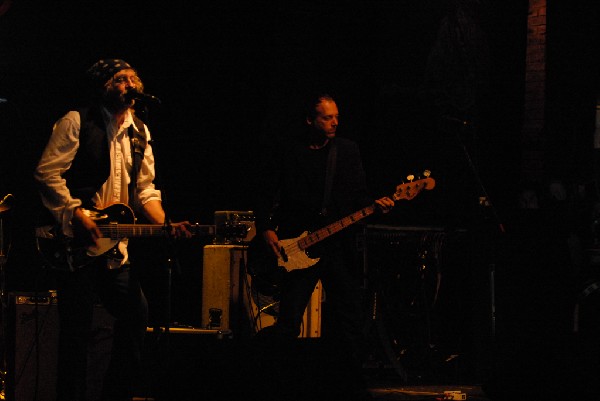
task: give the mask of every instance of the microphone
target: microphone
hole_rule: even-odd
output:
[[[134,89],[129,89],[124,95],[124,96],[127,101],[131,100],[135,100],[142,103],[155,103],[159,104],[161,103],[160,99],[155,96],[148,94],[142,93]]]
[[[455,117],[447,115],[444,115],[440,118],[444,121],[449,122],[456,123],[460,125],[467,126],[472,124],[470,121]]]

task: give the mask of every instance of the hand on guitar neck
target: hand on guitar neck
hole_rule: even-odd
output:
[[[171,231],[170,234],[172,237],[179,238],[190,238],[194,235],[190,230],[192,226],[189,221],[182,221],[184,222],[170,223],[169,226]]]
[[[166,214],[162,206],[161,201],[155,200],[151,200],[143,204],[143,210],[144,214],[149,221],[150,222],[155,224],[164,226],[167,219]],[[193,234],[190,230],[191,224],[187,221],[174,223],[169,220],[169,224],[167,224],[168,233],[171,237],[178,238],[191,238]]]
[[[381,212],[385,214],[391,211],[395,204],[393,200],[391,198],[387,197],[383,197],[381,198],[376,200],[375,203],[377,207]]]

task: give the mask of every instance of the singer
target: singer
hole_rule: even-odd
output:
[[[88,215],[91,208],[102,209],[116,203],[128,204],[139,217],[152,224],[165,224],[165,213],[161,200],[161,191],[154,186],[155,162],[150,140],[150,132],[145,123],[135,116],[133,105],[143,95],[144,86],[136,70],[121,59],[101,59],[85,73],[91,95],[88,107],[68,112],[54,124],[52,133],[34,173],[48,221],[39,224],[54,224],[65,237],[74,239],[72,244],[97,245],[102,235],[97,223]],[[115,319],[112,353],[109,367],[103,382],[101,400],[131,400],[133,380],[138,374],[141,363],[142,345],[148,321],[148,303],[140,284],[137,266],[128,253],[128,242],[126,238],[118,243],[118,257],[101,255],[82,267],[63,270],[55,268],[60,328],[57,379],[57,401],[80,401],[86,399],[86,381],[87,351],[94,307],[98,300]],[[172,223],[165,227],[175,237],[190,237],[189,222]]]

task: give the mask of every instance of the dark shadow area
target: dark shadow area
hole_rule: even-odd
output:
[[[9,291],[43,291],[55,288],[47,266],[37,253],[34,232],[39,201],[31,176],[54,122],[77,103],[84,71],[101,57],[119,57],[137,67],[148,92],[161,98],[161,106],[150,106],[146,118],[153,136],[160,186],[170,218],[212,225],[215,211],[249,210],[250,195],[261,178],[256,173],[262,143],[277,139],[297,120],[302,93],[315,87],[328,87],[338,95],[341,114],[340,135],[357,140],[373,196],[389,195],[410,173],[418,177],[429,169],[437,187],[410,201],[400,201],[391,214],[370,218],[368,224],[420,228],[427,234],[370,243],[373,287],[386,296],[384,327],[375,328],[375,345],[375,363],[386,365],[379,373],[397,375],[387,358],[398,355],[413,382],[487,382],[490,394],[500,399],[526,383],[548,380],[584,387],[597,367],[597,342],[588,333],[572,334],[573,309],[583,290],[597,279],[591,250],[597,185],[598,157],[592,143],[594,97],[598,92],[598,6],[591,0],[580,6],[550,2],[548,24],[556,29],[548,34],[546,179],[535,192],[546,198],[549,184],[560,180],[572,195],[584,186],[587,192],[583,200],[558,206],[544,200],[537,210],[520,210],[519,198],[528,183],[522,183],[522,117],[524,112],[528,1],[354,1],[340,4],[306,1],[266,4],[238,1],[154,4],[138,2],[45,2],[13,1],[0,17],[0,196],[14,194],[15,207],[1,217],[10,242],[5,285]],[[293,345],[295,354],[280,357],[298,358],[299,373],[288,372],[260,346],[189,337],[173,339],[172,358],[183,362],[154,379],[151,385],[173,382],[166,390],[184,398],[191,394],[204,394],[206,399],[225,399],[246,390],[231,384],[238,379],[253,393],[282,395],[312,397],[326,380],[351,380],[343,370],[343,352],[318,341]],[[144,242],[133,252],[148,268],[142,273],[154,321],[199,326],[202,288],[202,247],[212,240],[196,238],[176,245],[177,264],[167,267],[164,242]],[[590,294],[581,305],[581,322],[589,333],[595,333],[596,298]],[[445,234],[441,286],[436,289],[439,271],[429,247],[441,238],[435,234]],[[422,249],[430,251],[424,277],[420,271]],[[434,309],[422,309],[436,294]],[[582,247],[574,257],[573,237]],[[295,385],[287,380],[304,375]]]

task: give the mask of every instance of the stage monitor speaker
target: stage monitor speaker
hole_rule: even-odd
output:
[[[6,399],[10,401],[54,401],[56,397],[56,376],[59,326],[56,291],[39,293],[9,293],[9,326],[7,334],[7,356]],[[95,309],[88,356],[87,401],[95,401],[99,399],[102,380],[110,359],[110,352],[112,345],[112,329],[114,320],[99,304]]]
[[[202,312],[201,323],[202,327],[209,329],[231,330],[234,336],[242,336],[253,335],[260,329],[274,324],[277,315],[266,310],[267,308],[257,306],[258,299],[251,284],[251,276],[246,272],[245,263],[247,255],[247,246],[241,245],[208,245],[204,247],[202,283]],[[321,337],[321,304],[323,292],[321,282],[319,281],[305,310],[301,337]]]

